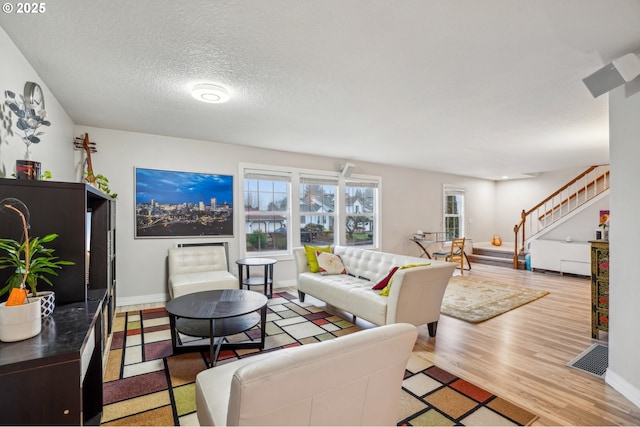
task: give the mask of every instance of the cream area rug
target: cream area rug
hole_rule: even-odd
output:
[[[523,287],[504,284],[461,276],[453,276],[450,280],[445,293],[440,313],[472,323],[479,323],[545,296],[549,292]]]

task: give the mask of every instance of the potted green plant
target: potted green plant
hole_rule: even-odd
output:
[[[21,242],[11,239],[0,239],[0,269],[10,268],[14,270],[5,283],[4,287],[0,289],[0,297],[13,289],[21,287],[23,283],[30,290],[32,297],[39,297],[37,287],[39,280],[53,287],[53,284],[48,276],[58,276],[57,270],[65,266],[75,264],[70,261],[61,260],[54,255],[54,249],[45,247],[45,244],[49,243],[58,238],[57,234],[53,233],[45,236],[32,238],[28,241]],[[43,301],[43,316],[47,316],[53,309],[55,295],[50,291],[47,295],[47,301]]]
[[[53,312],[55,305],[55,293],[47,291],[46,295],[38,294],[37,287],[39,280],[53,287],[53,284],[48,276],[58,276],[57,270],[64,266],[75,264],[70,261],[61,260],[54,255],[55,249],[44,246],[56,239],[58,235],[54,233],[41,237],[29,238],[28,209],[20,200],[9,198],[0,202],[0,211],[16,212],[22,220],[24,242],[6,238],[0,239],[0,269],[13,269],[0,291],[0,297],[16,288],[31,289],[30,297],[42,297],[42,316],[46,317]]]
[[[26,298],[26,293],[25,284],[29,263],[24,264],[28,267],[23,273],[19,289],[14,289],[9,299],[5,302],[0,303],[0,341],[13,342],[30,338],[40,333],[41,329],[41,300],[36,298]],[[20,200],[11,198],[0,201],[0,212],[16,212],[21,218],[24,236],[27,243],[25,247],[26,253],[26,259],[29,259],[29,244],[28,225],[26,217],[30,216],[28,209]],[[25,210],[24,214],[21,209]]]

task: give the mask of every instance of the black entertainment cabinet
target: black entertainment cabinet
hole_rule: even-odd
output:
[[[50,317],[42,321],[42,332],[33,338],[13,343],[0,343],[0,399],[4,408],[0,413],[0,425],[99,425],[102,411],[102,378],[103,356],[112,327],[116,299],[115,202],[103,192],[83,183],[73,183],[0,179],[0,199],[17,198],[26,204],[30,212],[30,236],[42,236],[55,232],[60,236],[49,244],[60,259],[73,261],[76,265],[64,267],[57,277],[52,277],[53,289],[45,284],[37,286],[39,290],[53,290],[56,294],[56,309]],[[4,213],[0,219],[0,237],[20,239],[22,234],[18,216]],[[0,284],[4,283],[9,273],[4,270],[0,272]]]

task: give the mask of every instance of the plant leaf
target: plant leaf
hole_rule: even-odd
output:
[[[48,243],[54,240],[58,237],[58,234],[54,233],[53,233],[46,235],[40,239],[40,242],[43,243]]]
[[[10,103],[12,104],[9,104],[10,109],[20,118],[24,118],[24,111],[22,111],[18,105],[14,103]]]
[[[19,118],[16,124],[17,128],[24,131],[25,130],[29,128],[30,128],[28,124],[23,118]]]

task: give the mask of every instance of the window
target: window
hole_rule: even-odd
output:
[[[449,241],[455,238],[459,238],[464,237],[464,203],[465,189],[444,185],[444,225],[445,239]]]
[[[245,234],[243,251],[249,256],[273,256],[290,254],[292,247],[313,244],[322,246],[334,244],[379,247],[379,198],[380,178],[360,176],[343,178],[336,172],[273,167],[265,165],[241,165],[240,174],[243,178],[243,189],[244,205],[241,232]]]
[[[346,238],[346,242],[347,246],[374,245],[377,241],[376,231],[377,223],[378,199],[378,185],[377,181],[363,181],[350,180],[345,183],[345,222],[344,222]]]
[[[327,245],[335,243],[335,222],[336,212],[335,208],[338,183],[337,178],[317,177],[301,175],[299,188],[300,236],[300,244],[312,243]]]
[[[244,178],[244,202],[246,245],[246,252],[283,251],[288,250],[288,225],[290,221],[289,194],[290,196],[291,179],[289,174],[275,174],[270,172],[254,171],[245,171]]]

